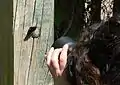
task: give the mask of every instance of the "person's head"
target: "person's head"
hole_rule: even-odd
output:
[[[101,23],[99,27],[93,34],[93,38],[84,43],[84,41],[79,42],[75,49],[73,50],[72,59],[73,60],[72,65],[69,65],[69,67],[72,71],[72,76],[74,79],[73,81],[75,85],[75,81],[77,85],[87,85],[85,84],[92,85],[120,85],[120,83],[117,81],[120,81],[119,71],[120,53],[120,17],[116,16],[113,16],[107,21],[102,24]],[[68,59],[68,64],[71,63],[70,59]],[[89,33],[88,34],[89,36]],[[117,83],[119,84],[116,84]]]

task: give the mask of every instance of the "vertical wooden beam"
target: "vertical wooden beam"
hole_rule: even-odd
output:
[[[14,52],[13,41],[13,36],[12,21],[12,0],[4,0],[0,1],[0,85],[13,85],[13,61],[14,57],[13,52]]]
[[[27,85],[50,85],[54,82],[51,82],[51,78],[52,79],[49,75],[49,73],[47,73],[46,69],[47,71],[47,69],[46,65],[42,64],[45,62],[43,60],[45,59],[43,58],[46,51],[48,51],[48,50],[53,42],[54,34],[53,35],[54,31],[53,27],[54,23],[53,25],[54,21],[53,23],[54,19],[54,0],[42,0],[41,2],[38,0],[36,1],[36,5],[35,18],[37,18],[37,16],[40,16],[39,22],[43,24],[38,24],[40,28],[41,26],[41,38],[40,36],[39,40],[35,40],[36,43],[34,47],[33,57],[30,69],[31,69],[30,71],[30,75],[28,79],[30,80],[28,80],[29,84]],[[42,10],[43,8],[43,11],[40,12],[40,10]]]
[[[47,70],[46,65],[43,65],[44,54],[47,49],[49,49],[49,48],[53,42],[54,34],[53,36],[54,31],[53,29],[54,11],[54,0],[17,0],[18,1],[14,0],[15,1],[14,6],[14,26],[13,24],[14,30],[14,68],[14,85],[49,85],[53,82],[49,81],[51,80],[51,77],[47,75]],[[37,28],[40,29],[41,27],[41,33],[40,31],[41,36],[39,38],[33,39],[31,38],[27,40],[29,41],[24,41],[24,39],[26,35],[29,28],[29,27],[33,26],[37,23],[37,19],[38,21]]]

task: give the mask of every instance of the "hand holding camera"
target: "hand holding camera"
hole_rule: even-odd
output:
[[[66,78],[66,74],[65,69],[67,62],[67,56],[72,49],[73,49],[75,45],[75,40],[74,42],[71,38],[67,37],[62,37],[57,40],[55,42],[52,46],[48,53],[46,55],[46,59],[48,67],[52,75],[54,80],[56,81],[54,82],[58,84],[57,85],[61,83],[63,83],[67,85],[69,85],[69,83]]]

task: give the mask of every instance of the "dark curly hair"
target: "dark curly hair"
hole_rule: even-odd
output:
[[[82,36],[76,46],[73,50],[71,54],[69,54],[68,59],[68,76],[69,74],[68,78],[71,82],[74,85],[120,85],[120,47],[120,18],[118,15],[110,18],[108,21],[100,23],[97,29],[93,26],[90,27],[92,27],[92,32],[91,29],[84,29],[81,35]],[[95,31],[93,31],[94,28]]]

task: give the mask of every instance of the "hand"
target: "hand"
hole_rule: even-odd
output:
[[[47,64],[50,71],[53,77],[54,78],[59,76],[63,76],[64,71],[66,66],[67,60],[67,54],[68,48],[68,44],[65,44],[63,47],[63,48],[54,49],[53,46],[47,54],[46,57]]]

